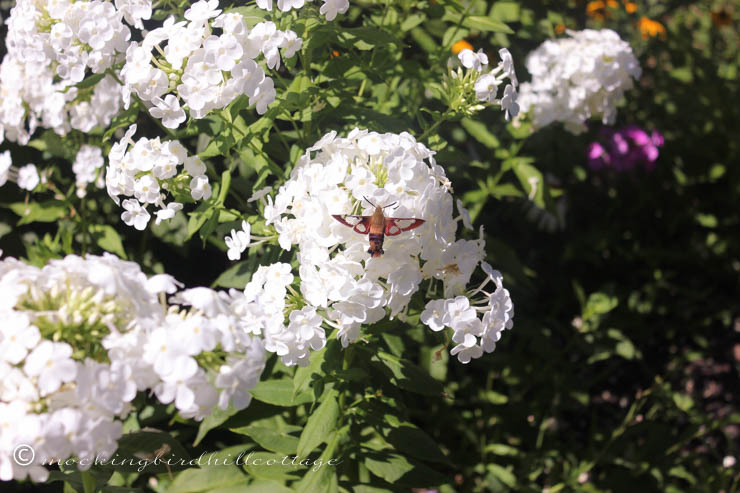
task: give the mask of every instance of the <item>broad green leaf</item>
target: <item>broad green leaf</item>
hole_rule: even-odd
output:
[[[104,73],[98,73],[85,78],[74,86],[79,89],[83,89],[90,88],[94,86],[104,78],[108,74]]]
[[[169,461],[170,470],[174,471],[193,466],[187,463],[191,460],[188,452],[177,440],[167,433],[155,431],[138,431],[138,432],[126,434],[122,436],[118,443],[118,447],[115,457],[115,462],[110,462],[96,466],[105,469],[110,469],[120,472],[128,472],[167,473],[168,469],[163,461]]]
[[[306,426],[301,434],[298,446],[298,455],[301,457],[307,457],[319,444],[323,442],[335,427],[339,416],[339,408],[337,400],[337,391],[331,390],[324,395],[321,403],[309,417]]]
[[[487,466],[488,471],[492,474],[503,483],[507,486],[511,488],[515,488],[516,484],[516,477],[509,468],[505,468],[497,464],[493,463],[489,463]]]
[[[506,395],[493,391],[481,391],[479,395],[481,399],[491,404],[497,405],[504,404],[508,402],[508,398]]]
[[[473,138],[486,147],[492,149],[496,149],[501,146],[498,138],[493,135],[488,129],[485,123],[475,120],[464,118],[460,122],[463,127]]]
[[[377,354],[377,359],[388,369],[395,382],[400,388],[424,395],[441,395],[443,389],[441,383],[433,378],[426,372],[411,362],[391,354],[380,351]]]
[[[247,487],[239,486],[240,490],[233,492],[236,493],[294,493],[296,491],[278,482],[267,480],[257,479],[249,484]],[[208,492],[211,493],[226,493],[218,491],[219,492]]]
[[[313,400],[310,392],[305,392],[298,394],[294,399],[293,392],[293,382],[289,380],[268,380],[264,381],[260,381],[257,386],[249,391],[255,399],[270,404],[286,407],[296,406],[302,404],[310,402]]]
[[[250,452],[244,459],[244,470],[251,476],[264,479],[281,481],[295,479],[299,479],[300,473],[311,466],[300,465],[300,461],[310,460],[299,456],[296,461],[291,457],[284,454],[264,452]]]
[[[520,454],[520,451],[514,447],[504,444],[497,443],[495,444],[490,444],[485,447],[484,452],[489,452],[496,455],[505,456],[516,456]]]
[[[67,483],[78,491],[83,493],[84,489],[83,484],[84,480],[81,472],[74,466],[64,466],[63,470],[55,471],[53,470],[49,472],[48,482],[62,481]],[[114,470],[108,469],[101,469],[94,467],[88,470],[98,485],[105,485],[112,474]],[[141,490],[133,490],[137,491]]]
[[[139,104],[131,102],[132,103],[128,110],[118,114],[112,121],[103,136],[103,142],[105,142],[111,138],[115,132],[117,130],[121,128],[128,128],[137,121],[139,113]]]
[[[222,410],[219,406],[215,406],[212,412],[207,416],[201,422],[198,428],[198,431],[192,447],[196,447],[210,430],[216,428],[222,424],[237,412],[231,404],[226,410]]]
[[[543,209],[545,208],[544,197],[544,182],[542,174],[537,168],[523,161],[517,161],[514,165],[514,171],[529,199],[533,201],[535,205]]]
[[[405,485],[414,487],[435,486],[448,482],[449,478],[433,469],[412,459],[407,458],[399,454],[382,451],[383,452],[370,452],[365,454],[364,464],[372,473],[390,483],[397,485]]]
[[[201,468],[191,468],[178,473],[174,480],[166,491],[168,493],[200,493],[210,492],[215,489],[238,485],[243,487],[247,480],[246,476],[235,466],[228,466],[221,465]]]
[[[94,235],[96,244],[106,251],[116,254],[123,259],[127,258],[122,241],[117,231],[112,226],[96,224],[91,224],[89,228],[90,232]]]
[[[422,49],[428,53],[432,53],[438,50],[438,43],[424,30],[418,27],[411,30],[411,34],[414,39]]]
[[[65,141],[62,137],[51,130],[47,130],[42,133],[41,137],[30,141],[27,145],[55,157],[60,157],[71,161],[74,160],[74,154],[75,150],[73,145],[69,141]]]
[[[405,18],[400,27],[402,31],[408,31],[416,27],[426,20],[426,15],[422,13],[416,13],[410,15]]]
[[[320,374],[320,369],[327,351],[328,344],[318,351],[312,351],[309,357],[309,365],[297,369],[293,379],[294,389],[295,394],[308,390],[311,380],[313,374]]]
[[[36,222],[53,222],[67,215],[67,208],[63,201],[55,200],[49,200],[44,202],[31,202],[27,204],[23,202],[10,203],[9,208],[21,218],[17,224],[20,225]]]
[[[327,445],[318,460],[314,461],[314,465],[294,487],[298,493],[311,493],[320,491],[330,493],[338,493],[338,479],[336,471],[336,467],[343,462],[341,458],[335,457],[337,446],[339,442],[346,434],[349,429],[349,425],[345,425],[344,427],[330,434],[327,438]]]
[[[238,262],[225,271],[217,278],[212,287],[219,287],[243,289],[249,281],[254,271],[257,257],[255,256],[250,256],[249,260]]]
[[[478,30],[484,32],[499,32],[507,34],[514,34],[514,31],[502,22],[493,19],[489,17],[479,16],[467,16],[463,21],[462,25],[471,29]]]
[[[681,410],[685,412],[692,408],[694,404],[693,400],[690,395],[686,394],[682,394],[677,392],[673,394],[673,400],[677,407]]]
[[[410,422],[398,422],[397,418],[386,415],[386,419],[384,423],[376,423],[376,427],[388,443],[392,445],[398,451],[403,452],[411,456],[425,461],[446,463],[449,462],[448,458],[442,453],[437,442],[423,431]]]
[[[291,431],[299,431],[302,427],[284,425],[288,431],[262,426],[256,424],[230,429],[230,431],[251,437],[257,444],[270,451],[280,453],[291,455],[296,455],[300,438],[289,433]]]

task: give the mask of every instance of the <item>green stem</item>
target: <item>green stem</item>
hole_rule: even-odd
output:
[[[421,141],[423,140],[442,123],[448,120],[452,110],[448,110],[443,113],[439,120],[435,122],[422,133],[422,135],[417,138],[417,141]]]

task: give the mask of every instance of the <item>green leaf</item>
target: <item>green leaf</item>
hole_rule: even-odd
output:
[[[123,435],[119,441],[115,460],[96,466],[102,469],[111,469],[118,472],[146,472],[155,474],[168,472],[167,464],[172,471],[183,469],[192,466],[187,463],[190,459],[188,452],[176,439],[167,433],[156,431],[140,431]]]
[[[293,458],[285,455],[266,452],[250,452],[245,459],[244,468],[247,473],[251,476],[264,479],[281,481],[295,479],[299,479],[299,472],[307,467],[297,463],[305,459],[301,457],[293,464]]]
[[[40,138],[31,140],[27,145],[43,152],[48,153],[54,157],[60,157],[70,161],[74,160],[76,149],[72,149],[73,145],[70,141],[66,141],[52,130],[48,130],[43,132]]]
[[[514,34],[514,31],[502,22],[493,19],[489,17],[479,16],[469,16],[464,19],[462,25],[471,29],[478,30],[484,32],[499,32],[507,34]]]
[[[236,490],[232,493],[295,493],[295,490],[289,488],[280,483],[274,481],[258,479],[249,484],[248,486],[239,486],[240,490]],[[219,491],[217,492],[208,492],[211,493],[227,493]]]
[[[520,451],[514,447],[504,444],[490,444],[485,447],[484,452],[489,452],[501,456],[518,456],[520,453]]]
[[[105,142],[111,138],[118,128],[128,128],[137,121],[139,113],[139,104],[133,103],[133,101],[128,110],[118,114],[112,121],[103,136],[103,142]]]
[[[47,482],[63,481],[79,492],[83,492],[85,480],[81,471],[72,466],[64,466],[62,471],[50,471]],[[106,484],[114,470],[103,470],[93,466],[87,473],[92,476],[92,480],[96,483],[102,485]]]
[[[273,427],[260,426],[260,423],[231,429],[232,432],[249,436],[258,444],[262,447],[270,451],[290,455],[296,455],[299,444],[299,438],[289,433],[298,431],[302,429],[301,427],[289,425],[282,425],[283,430],[277,429]]]
[[[490,149],[496,149],[501,146],[499,141],[488,129],[486,124],[482,122],[465,118],[460,122],[463,127],[473,138],[486,147]]]
[[[78,83],[73,86],[79,89],[84,89],[89,88],[94,86],[104,78],[108,74],[104,73],[100,73],[98,74],[94,74],[84,79]]]
[[[67,215],[67,207],[61,200],[49,200],[41,203],[33,202],[29,203],[19,202],[9,204],[9,208],[21,218],[17,225],[22,225],[37,222],[53,222]]]
[[[197,446],[209,431],[221,425],[232,416],[238,412],[231,404],[226,410],[222,410],[219,406],[215,406],[212,412],[201,421],[196,437],[193,444],[193,448]]]
[[[193,493],[210,492],[216,489],[237,485],[241,487],[246,483],[246,476],[235,466],[228,466],[221,465],[208,467],[187,469],[179,473],[166,491],[168,493]]]
[[[382,451],[368,453],[364,460],[364,464],[372,473],[390,483],[401,485],[406,485],[415,487],[434,486],[448,482],[448,477],[443,475],[431,468],[412,459],[407,458],[399,454]]]
[[[217,278],[212,287],[221,287],[243,289],[250,280],[255,268],[257,257],[255,256],[250,256],[249,260],[238,262],[225,271]]]
[[[480,391],[480,398],[485,401],[491,404],[498,405],[505,404],[508,402],[508,398],[506,395],[493,391]]]
[[[337,400],[337,391],[331,390],[324,395],[321,403],[318,407],[309,417],[306,426],[301,434],[298,446],[298,456],[303,457],[307,457],[319,444],[323,442],[335,427],[339,416],[339,408]]]
[[[490,473],[507,486],[514,489],[516,485],[516,478],[510,469],[505,468],[497,464],[488,464],[487,468]]]
[[[411,34],[414,39],[419,46],[428,53],[433,53],[438,49],[438,45],[434,38],[430,36],[427,32],[422,29],[418,27],[411,30]]]
[[[417,14],[412,14],[406,17],[404,21],[401,24],[401,30],[405,32],[415,28],[416,27],[426,20],[426,15],[422,13],[415,13]]]
[[[338,480],[336,470],[336,466],[342,461],[334,457],[336,448],[340,438],[344,436],[348,429],[348,425],[330,435],[327,440],[327,446],[321,455],[318,460],[314,461],[314,465],[294,487],[298,493],[310,493],[317,492],[338,493]],[[330,462],[339,460],[338,463],[332,464]]]
[[[409,361],[381,351],[376,354],[378,360],[389,370],[392,377],[400,388],[420,394],[429,395],[441,395],[443,388],[440,382],[436,380],[420,368]]]
[[[310,402],[313,400],[310,392],[305,392],[298,394],[294,399],[293,392],[293,382],[289,380],[267,380],[258,382],[257,386],[249,391],[255,399],[266,403],[284,407],[291,407]]]
[[[521,160],[517,160],[514,164],[514,171],[528,197],[539,207],[545,209],[544,196],[544,182],[542,174],[537,168]]]
[[[94,493],[97,483],[95,476],[88,470],[86,471],[81,471],[81,475],[82,479],[84,493]]]
[[[425,461],[445,463],[449,462],[448,458],[444,455],[436,441],[423,431],[410,422],[399,422],[395,416],[386,415],[386,418],[383,423],[376,423],[376,427],[388,443],[392,445],[397,450],[411,456]]]
[[[698,223],[702,226],[708,228],[716,228],[718,225],[718,221],[716,216],[712,214],[696,213],[695,217]]]
[[[463,22],[462,25],[474,31],[489,32],[503,32],[507,34],[514,33],[507,25],[503,23],[484,16],[467,16]]]
[[[224,203],[230,187],[231,183],[231,173],[229,170],[225,170],[222,174],[218,198],[216,203],[222,206]]]
[[[106,251],[116,254],[123,259],[127,259],[127,258],[122,241],[117,231],[111,226],[107,225],[91,224],[89,227],[90,232],[95,238],[96,244]]]
[[[673,400],[677,407],[682,411],[686,412],[692,408],[694,404],[693,400],[689,394],[673,393]]]
[[[293,379],[294,389],[295,394],[308,390],[311,380],[313,374],[320,374],[320,369],[324,361],[328,344],[318,351],[312,351],[309,357],[309,365],[297,369]]]

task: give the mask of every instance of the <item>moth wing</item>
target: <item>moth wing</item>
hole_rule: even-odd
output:
[[[426,221],[422,219],[410,218],[386,218],[385,227],[385,235],[390,236],[394,236],[399,234],[402,232],[410,230],[422,225]]]
[[[368,233],[369,231],[370,216],[346,215],[332,215],[332,217],[341,223],[351,228],[356,232],[363,235]]]

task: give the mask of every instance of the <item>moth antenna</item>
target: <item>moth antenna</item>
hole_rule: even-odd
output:
[[[383,209],[391,207],[394,205],[395,205],[399,202],[394,202],[390,204],[383,207]]]
[[[376,205],[365,196],[363,196],[364,200],[366,200],[371,206],[376,207]]]

